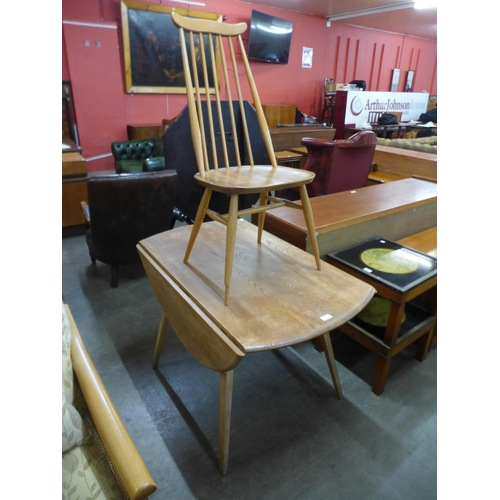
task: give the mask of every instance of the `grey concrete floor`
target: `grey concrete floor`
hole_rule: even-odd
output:
[[[335,397],[325,358],[308,342],[296,348],[248,355],[235,370],[228,474],[222,478],[217,469],[219,375],[193,360],[170,328],[157,371],[150,367],[161,311],[140,264],[121,267],[119,288],[111,289],[109,285],[110,268],[102,263],[91,264],[83,234],[78,228],[62,234],[62,288],[64,299],[71,309],[90,354],[121,416],[158,486],[152,499],[205,499],[209,500],[312,499],[428,500],[437,498],[437,349],[433,349],[422,364],[414,358],[416,350],[412,345],[393,360],[385,391],[379,398],[370,391],[377,357],[339,332],[331,332],[344,397],[341,401]]]

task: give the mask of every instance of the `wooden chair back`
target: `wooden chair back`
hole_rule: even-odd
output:
[[[376,124],[377,122],[381,115],[382,117],[383,112],[378,112],[370,111],[368,114],[368,123],[372,124],[374,123]]]
[[[391,114],[395,115],[397,118],[399,124],[401,121],[402,116],[402,112],[391,112]]]
[[[370,111],[368,115],[368,123],[373,124],[377,124],[379,119],[381,115],[382,117],[383,112],[378,112]],[[390,114],[392,114],[396,116],[399,124],[400,121],[401,123],[402,113],[403,112],[392,112],[391,110]]]
[[[324,81],[324,93],[325,97],[334,94],[336,90],[336,83],[335,79],[329,78],[325,78]]]
[[[254,158],[244,105],[243,88],[249,88],[260,131],[273,171],[277,166],[270,134],[241,36],[247,29],[246,23],[230,25],[215,21],[210,21],[184,17],[173,11],[172,16],[173,23],[179,28],[181,49],[187,94],[191,134],[199,174],[202,179],[211,168],[239,166],[246,164],[254,166]],[[243,64],[243,68],[237,64],[236,51]],[[229,113],[224,112],[223,101],[226,101]],[[232,151],[234,147],[234,155],[229,154],[229,141]],[[246,77],[240,79],[240,76],[243,72]],[[201,104],[206,100],[206,105]]]

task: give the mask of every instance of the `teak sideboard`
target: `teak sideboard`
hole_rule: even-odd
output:
[[[399,181],[369,186],[357,190],[337,193],[311,198],[311,203],[321,256],[353,245],[367,239],[382,236],[388,239],[397,240],[437,225],[437,184],[413,178],[408,178]],[[265,219],[265,230],[300,248],[312,253],[306,226],[302,214],[292,208],[282,207],[268,213]],[[256,224],[257,220],[254,216],[251,221]]]

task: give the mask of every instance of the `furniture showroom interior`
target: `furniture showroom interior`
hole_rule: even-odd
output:
[[[407,1],[265,0],[150,0],[62,0],[62,357],[63,361],[62,498],[255,500],[310,499],[431,500],[438,496],[437,299],[437,8]]]

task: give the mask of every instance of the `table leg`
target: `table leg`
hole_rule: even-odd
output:
[[[387,379],[390,366],[393,357],[385,358],[379,355],[376,368],[375,377],[372,387],[372,392],[378,396],[381,395],[384,390]]]
[[[430,311],[436,318],[436,319],[431,329],[428,334],[422,337],[417,344],[417,352],[416,357],[419,361],[423,361],[427,355],[430,350],[434,340],[437,333],[437,286],[430,290],[425,295],[418,298],[422,298],[424,302],[424,307]]]
[[[232,405],[233,379],[234,370],[220,373],[220,399],[219,422],[219,471],[221,475],[226,475],[228,468],[228,459],[230,435],[231,409]]]
[[[426,358],[426,356],[430,349],[431,342],[434,336],[435,324],[434,325],[427,334],[421,337],[417,343],[417,352],[416,356],[417,360],[422,361]]]
[[[394,347],[396,344],[402,321],[406,303],[399,303],[393,300],[391,302],[388,320],[384,336],[384,342],[387,346]]]
[[[342,400],[342,392],[338,373],[336,363],[334,356],[333,349],[331,341],[330,333],[329,332],[320,337],[323,349],[324,350],[327,362],[332,379],[338,398]]]
[[[392,348],[396,345],[397,339],[400,329],[406,303],[399,303],[395,301],[391,301],[390,310],[387,325],[384,336],[384,343]],[[379,355],[377,363],[374,381],[372,387],[372,392],[377,395],[381,395],[385,387],[392,358],[391,354],[386,358],[380,355]]]
[[[167,329],[169,323],[164,313],[162,311],[162,315],[158,331],[156,343],[154,352],[152,365],[153,369],[157,368],[158,363],[161,352],[163,345]]]

